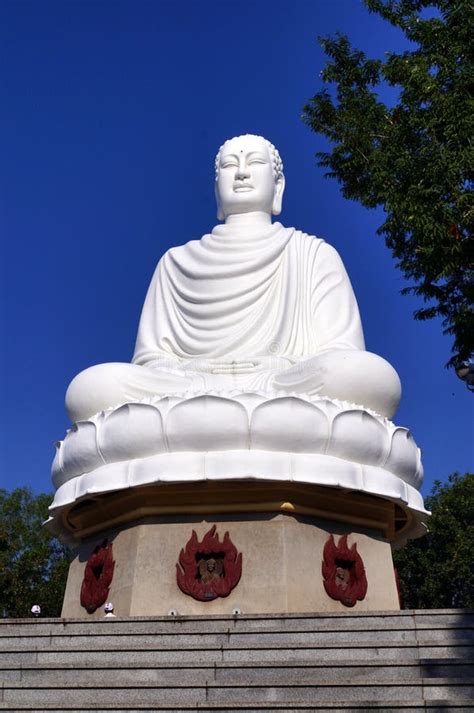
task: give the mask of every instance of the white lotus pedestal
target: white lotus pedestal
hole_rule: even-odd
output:
[[[398,609],[399,605],[391,546],[423,533],[427,514],[418,490],[423,475],[418,450],[408,431],[358,406],[330,400],[256,393],[247,394],[223,393],[171,397],[126,405],[77,424],[59,446],[52,471],[57,490],[51,509],[50,528],[77,546],[77,555],[71,565],[62,613],[65,617],[102,617],[101,604],[107,599],[113,601],[117,616],[166,615],[173,610],[182,615],[245,613],[289,613],[323,611]]]

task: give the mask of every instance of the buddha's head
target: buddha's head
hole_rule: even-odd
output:
[[[215,188],[219,220],[225,220],[229,215],[260,211],[273,215],[280,215],[285,182],[283,171],[283,164],[278,151],[269,141],[260,136],[246,134],[227,140],[220,148],[215,160],[215,173],[216,179]]]

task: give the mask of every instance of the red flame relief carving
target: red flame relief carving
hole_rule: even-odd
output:
[[[206,534],[200,543],[194,529],[192,535],[185,548],[181,550],[177,566],[177,583],[182,592],[200,601],[209,601],[221,597],[226,597],[239,582],[242,570],[242,554],[238,552],[231,540],[228,532],[225,533],[223,541],[219,541],[215,525]]]
[[[96,546],[89,558],[86,565],[82,584],[80,598],[81,604],[91,615],[99,607],[106,602],[113,576],[115,563],[113,559],[112,550],[112,544],[105,539],[101,545]]]
[[[349,548],[347,544],[347,535],[340,537],[337,547],[331,534],[325,545],[323,555],[322,572],[326,593],[333,599],[338,600],[347,607],[353,607],[357,600],[363,600],[366,594],[368,585],[363,562],[355,543]]]

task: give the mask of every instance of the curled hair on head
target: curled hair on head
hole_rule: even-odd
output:
[[[217,181],[222,150],[227,142],[236,139],[250,137],[257,138],[263,140],[267,146],[271,157],[273,173],[275,183],[284,176],[283,171],[283,163],[278,150],[273,144],[262,136],[251,134],[244,134],[225,141],[220,147],[215,159],[215,180]]]

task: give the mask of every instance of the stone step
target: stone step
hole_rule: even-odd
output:
[[[420,642],[439,639],[447,644],[454,643],[459,639],[474,639],[474,628],[457,627],[413,629],[351,630],[342,630],[334,629],[295,631],[261,631],[191,632],[184,633],[178,628],[171,632],[163,633],[139,633],[135,632],[119,633],[112,627],[104,626],[100,631],[94,630],[89,633],[71,633],[67,630],[56,630],[49,633],[0,636],[0,651],[9,650],[11,646],[44,649],[51,647],[78,648],[84,645],[105,649],[118,646],[125,648],[146,647],[153,646],[188,647],[199,643],[204,646],[242,645],[250,647],[260,644],[266,646],[282,646],[323,644],[328,641],[343,646],[354,641],[369,644],[375,639],[379,641],[401,642],[405,641]]]
[[[241,615],[237,617],[226,616],[204,617],[133,617],[125,619],[30,619],[0,619],[0,637],[34,635],[59,635],[59,633],[97,635],[110,627],[116,634],[173,634],[177,631],[184,633],[225,633],[229,632],[244,633],[248,631],[290,632],[335,630],[336,631],[366,631],[428,629],[443,630],[447,628],[472,630],[474,626],[474,610],[430,610],[413,612],[408,610],[400,612],[346,612],[335,614],[281,615]]]
[[[197,644],[193,646],[149,646],[145,649],[140,646],[98,648],[92,648],[86,643],[78,648],[52,646],[28,650],[24,647],[11,647],[0,652],[0,664],[10,662],[60,664],[67,663],[100,665],[105,662],[127,665],[131,663],[148,663],[151,659],[155,663],[164,663],[171,662],[180,664],[202,662],[212,663],[233,662],[263,662],[333,661],[335,666],[339,660],[372,660],[389,658],[394,660],[403,661],[409,659],[430,658],[457,659],[474,657],[474,641],[470,639],[459,639],[454,643],[446,644],[443,640],[426,641],[422,643],[399,641],[395,643],[389,641],[349,642],[342,649],[339,642],[324,642],[316,644],[279,646],[263,645],[249,646]]]
[[[442,610],[432,611],[290,615],[195,617],[166,617],[84,620],[0,620],[0,710],[69,711],[192,711],[325,710],[338,711],[465,711],[474,709],[474,616],[472,611]]]
[[[375,683],[369,680],[361,679],[340,683],[335,687],[332,682],[269,685],[248,683],[244,684],[208,682],[204,685],[175,685],[162,686],[142,682],[138,685],[84,683],[67,688],[38,683],[34,686],[27,683],[5,682],[2,688],[2,702],[12,705],[36,703],[37,707],[53,703],[58,707],[64,704],[85,705],[120,704],[121,708],[138,703],[187,704],[268,703],[291,701],[292,705],[306,703],[361,701],[385,702],[390,703],[394,700],[434,700],[444,699],[457,703],[469,702],[474,699],[474,677],[468,678],[422,679],[418,682],[387,682]]]
[[[404,700],[398,701],[394,699],[388,707],[385,701],[375,702],[371,701],[345,702],[304,703],[294,704],[290,701],[267,703],[254,702],[250,704],[240,703],[217,704],[209,703],[199,704],[161,705],[158,701],[151,704],[136,703],[126,707],[118,706],[114,704],[91,705],[85,704],[78,709],[73,703],[64,705],[60,708],[54,705],[44,704],[39,708],[34,704],[18,704],[12,708],[10,704],[0,703],[0,710],[6,710],[10,713],[19,713],[23,711],[33,711],[37,713],[47,713],[51,711],[58,711],[70,713],[83,713],[90,710],[96,713],[108,713],[112,710],[116,713],[139,713],[144,710],[159,713],[174,713],[188,711],[211,711],[215,713],[224,713],[230,711],[239,711],[249,713],[257,711],[264,711],[268,713],[278,713],[284,712],[298,713],[331,711],[331,713],[365,713],[369,711],[383,711],[383,713],[422,713],[441,713],[445,711],[449,713],[467,713],[474,710],[474,702],[452,702],[444,700],[436,700],[426,701],[422,699],[415,699],[410,701]]]
[[[107,663],[95,668],[90,665],[59,664],[4,664],[0,669],[0,681],[19,682],[34,684],[38,682],[43,686],[48,683],[54,685],[85,682],[110,683],[158,683],[162,685],[173,685],[177,683],[189,685],[204,685],[207,681],[221,683],[250,683],[263,682],[267,684],[294,683],[328,681],[345,683],[362,678],[371,682],[396,681],[417,681],[421,678],[457,678],[473,676],[474,659],[468,660],[429,660],[402,662],[394,660],[370,661],[362,663],[351,661],[338,661],[337,666],[330,663],[307,663],[283,664],[279,662],[270,662],[266,665],[250,664],[211,664],[181,665],[149,663],[145,665],[128,663],[125,667]]]

